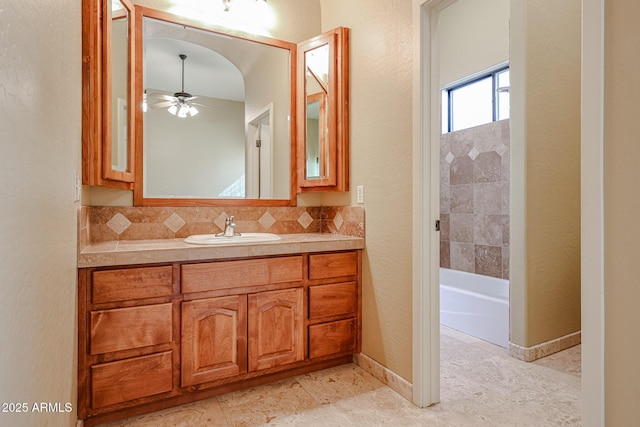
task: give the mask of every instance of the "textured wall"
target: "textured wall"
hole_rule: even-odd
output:
[[[511,166],[512,170],[511,183],[510,272],[511,342],[527,348],[580,330],[580,96],[581,0],[560,1],[548,0],[532,2],[511,0]]]
[[[350,88],[351,92],[351,193],[322,195],[322,205],[356,205],[356,186],[364,184],[367,230],[363,282],[363,353],[411,382],[412,375],[412,237],[411,233],[412,191],[412,72],[412,1],[360,0],[321,0],[323,32],[341,25],[351,28]]]
[[[505,279],[509,279],[509,186],[510,170],[509,141],[509,120],[503,120],[459,131],[443,134],[441,139],[440,162],[440,217],[441,221],[440,246],[440,266],[442,267]]]
[[[70,426],[75,424],[76,324],[77,207],[73,200],[74,171],[80,171],[81,107],[81,10],[78,0],[37,1],[3,0],[0,6],[0,175],[0,267],[0,283],[0,402],[28,403],[28,413],[0,413],[0,424],[4,426]],[[62,404],[62,413],[32,413],[32,404],[41,402]],[[64,413],[64,403],[73,403],[74,412]]]
[[[640,94],[640,58],[637,53],[640,30],[637,18],[640,14],[640,3],[620,0],[606,0],[605,5],[605,25],[604,150],[604,222],[605,244],[604,248],[605,316],[605,409],[607,426],[630,426],[638,423],[638,403],[640,399],[640,370],[638,366],[638,352],[640,348],[640,334],[636,333],[640,320],[640,290],[638,275],[638,256],[640,252],[640,223],[637,216],[640,211],[640,193],[637,186],[640,181],[640,169],[637,165],[640,152],[638,137],[640,130],[640,106],[637,101]]]

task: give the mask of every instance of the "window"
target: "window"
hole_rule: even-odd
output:
[[[442,89],[442,134],[509,118],[509,67],[502,67],[495,70],[484,73]]]

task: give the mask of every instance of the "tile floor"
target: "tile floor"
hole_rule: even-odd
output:
[[[122,421],[111,423],[108,427],[212,426],[229,427],[276,426],[335,427],[352,426],[473,426],[510,427],[577,426],[581,425],[581,348],[577,346],[531,363],[526,363],[509,357],[504,349],[444,327],[441,336],[441,403],[429,408],[419,409],[352,363],[346,365],[296,377],[271,384],[233,393]]]

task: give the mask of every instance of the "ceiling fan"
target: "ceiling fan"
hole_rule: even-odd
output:
[[[210,108],[212,107],[192,101],[198,97],[184,91],[184,68],[187,55],[183,54],[178,55],[182,62],[182,80],[181,91],[173,94],[173,96],[155,93],[147,94],[145,90],[145,97],[144,104],[149,106],[149,108],[168,108],[169,113],[180,118],[192,117],[199,113],[197,106]],[[163,101],[153,104],[147,104],[147,98],[158,98]]]

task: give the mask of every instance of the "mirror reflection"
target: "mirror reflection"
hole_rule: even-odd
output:
[[[143,21],[144,49],[143,70],[144,110],[143,141],[143,193],[145,198],[186,198],[287,199],[291,197],[290,183],[291,159],[289,114],[291,105],[290,66],[290,51],[286,49],[145,17]]]
[[[329,166],[328,139],[329,127],[327,112],[328,108],[329,76],[329,46],[325,44],[305,52],[305,82],[306,104],[306,179],[322,179],[330,174]]]
[[[111,16],[111,73],[112,77],[111,96],[111,170],[125,172],[129,172],[128,139],[128,123],[127,102],[128,96],[129,42],[128,38],[129,26],[129,15],[127,10],[120,0],[111,0],[111,6],[108,10]]]

